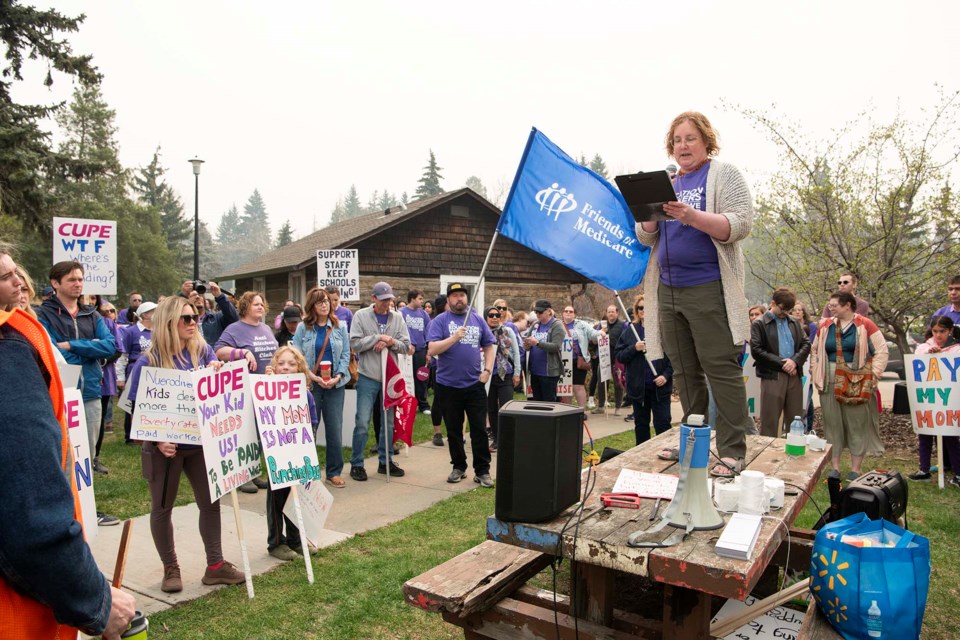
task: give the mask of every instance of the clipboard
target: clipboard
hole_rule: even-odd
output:
[[[663,212],[662,207],[664,203],[677,200],[677,196],[667,171],[662,171],[645,172],[616,176],[615,181],[636,222],[661,221],[672,219]]]

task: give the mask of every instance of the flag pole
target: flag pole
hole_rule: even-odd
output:
[[[393,436],[388,434],[388,430],[386,409],[385,405],[386,401],[386,368],[387,348],[383,348],[381,352],[381,405],[379,409],[381,413],[381,425],[380,442],[384,444],[386,459],[386,481],[389,485],[390,479],[390,471],[391,455],[393,448],[393,442],[385,442]]]
[[[625,316],[625,318],[638,343],[641,339],[634,325],[630,320],[630,316],[626,308],[618,291],[614,290],[613,292],[617,301]],[[651,361],[645,357],[645,359],[649,367],[655,378],[660,375],[656,370]]]
[[[469,320],[471,310],[473,309],[484,281],[486,271],[497,239],[499,235],[499,228],[495,230],[492,238],[482,266],[477,285],[476,294],[470,302],[468,308],[466,316],[463,325],[466,326]]]

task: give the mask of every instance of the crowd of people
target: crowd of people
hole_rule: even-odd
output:
[[[652,249],[642,295],[636,297],[626,319],[612,303],[597,324],[580,320],[573,304],[562,304],[558,318],[551,300],[538,299],[529,314],[500,299],[479,311],[471,303],[467,286],[454,282],[432,301],[415,288],[399,300],[388,282],[374,284],[368,303],[354,313],[341,304],[336,286],[310,288],[302,304],[288,299],[272,318],[264,292],[248,291],[236,297],[211,281],[202,292],[193,281],[184,282],[179,293],[152,301],[133,291],[122,310],[100,296],[83,296],[84,266],[73,261],[55,263],[40,294],[7,247],[0,247],[0,393],[7,415],[0,432],[6,446],[0,477],[5,490],[0,525],[0,619],[28,610],[21,637],[55,637],[58,624],[114,638],[133,615],[134,598],[106,584],[84,541],[65,422],[58,362],[77,365],[94,472],[110,473],[100,456],[104,434],[112,429],[114,398],[124,392],[135,402],[143,366],[188,370],[242,360],[253,374],[303,373],[310,389],[309,404],[314,430],[322,423],[326,450],[324,480],[332,488],[345,488],[342,426],[352,424],[349,480],[368,481],[364,461],[371,422],[376,436],[377,473],[398,477],[406,474],[389,455],[394,443],[394,412],[384,410],[381,361],[385,354],[412,356],[417,409],[433,421],[433,445],[449,448],[451,470],[446,482],[462,482],[472,462],[473,480],[483,488],[494,487],[489,466],[499,445],[498,412],[519,391],[535,401],[575,403],[595,414],[605,412],[612,394],[614,413],[628,406],[637,444],[670,428],[672,391],[678,386],[684,422],[693,414],[709,415],[719,454],[710,474],[729,478],[743,469],[747,434],[757,432],[749,413],[742,369],[748,344],[761,382],[760,434],[780,437],[793,417],[803,414],[802,372],[807,360],[822,409],[824,431],[833,448],[831,476],[839,477],[841,451],[850,450],[852,478],[860,474],[864,458],[884,451],[879,435],[879,405],[870,389],[840,394],[838,381],[845,370],[882,375],[888,358],[886,341],[870,317],[869,302],[856,296],[857,276],[844,272],[817,322],[789,288],[775,289],[768,304],[749,307],[745,296],[742,242],[751,232],[754,203],[739,169],[717,159],[719,140],[708,118],[690,111],[675,117],[664,140],[677,200],[663,205],[665,219],[637,223],[638,240]],[[199,445],[134,441],[130,414],[124,415],[124,442],[141,447],[141,467],[151,498],[150,528],[163,568],[162,591],[173,593],[183,589],[173,536],[172,507],[182,474],[190,482],[199,511],[198,529],[207,556],[203,584],[239,584],[245,576],[222,554],[219,503],[211,499]],[[267,490],[268,553],[285,561],[304,555],[299,533],[282,511],[290,490],[272,491],[266,479],[256,478],[238,488],[249,493]],[[950,304],[935,313],[918,354],[960,351],[960,275],[949,283]],[[910,479],[930,479],[932,438],[919,436],[920,468]],[[558,397],[565,340],[573,345],[570,393]],[[609,340],[613,380],[601,382],[599,342]],[[949,461],[960,465],[960,439],[943,438]],[[346,388],[356,392],[356,415],[344,416]],[[676,461],[677,449],[669,446],[657,455]],[[117,524],[116,518],[100,513],[97,525]],[[812,425],[812,404],[808,400],[807,425]],[[463,423],[470,437],[469,460]]]

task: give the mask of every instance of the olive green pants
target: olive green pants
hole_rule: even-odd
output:
[[[742,346],[734,344],[728,323],[721,282],[717,281],[689,287],[669,287],[661,283],[658,288],[662,346],[674,369],[674,375],[680,386],[680,396],[685,422],[691,414],[700,414],[706,417],[708,410],[707,379],[712,389],[717,406],[716,443],[720,457],[743,459],[746,453],[745,435],[755,426],[748,412],[743,370],[739,362]]]

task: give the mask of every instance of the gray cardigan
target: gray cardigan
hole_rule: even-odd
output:
[[[563,342],[566,337],[566,330],[559,318],[554,317],[554,321],[551,327],[550,332],[546,341],[539,341],[534,348],[539,348],[545,351],[548,357],[547,362],[547,377],[561,376],[563,373],[563,367],[561,357]],[[524,335],[529,336],[533,334],[534,328],[538,327],[540,323],[534,323]]]
[[[750,329],[744,285],[745,275],[743,253],[739,243],[751,233],[754,213],[752,198],[747,183],[738,169],[730,164],[713,159],[710,164],[706,187],[707,194],[706,212],[727,217],[730,224],[730,237],[724,242],[713,239],[717,252],[729,328],[733,338],[733,343],[739,345],[750,340]],[[639,242],[652,248],[643,282],[647,318],[646,333],[647,357],[652,360],[662,358],[664,354],[661,342],[661,330],[659,320],[658,290],[660,271],[657,256],[657,244],[659,240],[659,229],[652,233],[646,233],[638,222],[636,228]]]
[[[350,347],[358,356],[358,370],[360,374],[377,381],[381,380],[381,354],[373,350],[381,334],[372,305],[358,311],[354,314],[350,332]],[[409,353],[410,339],[406,324],[401,314],[395,311],[390,311],[385,334],[395,338],[395,343],[388,348],[395,353]]]

